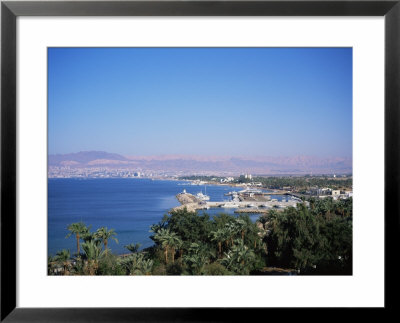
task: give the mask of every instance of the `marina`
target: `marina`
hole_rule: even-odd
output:
[[[300,198],[290,196],[279,201],[275,198],[271,199],[270,195],[277,195],[276,192],[265,192],[258,190],[248,188],[243,190],[230,192],[224,195],[227,196],[231,196],[231,201],[211,201],[202,199],[192,194],[188,193],[184,190],[180,193],[176,195],[177,200],[181,203],[181,205],[172,209],[171,211],[175,211],[185,209],[192,212],[199,210],[214,208],[229,209],[236,209],[234,213],[267,213],[270,209],[282,210],[288,207],[296,207],[298,203],[304,203]]]
[[[122,254],[128,252],[123,246],[133,243],[140,243],[142,249],[153,245],[154,241],[149,238],[151,225],[157,223],[172,209],[181,204],[193,203],[192,208],[188,205],[189,210],[200,212],[205,211],[212,216],[221,213],[233,214],[238,208],[211,208],[206,204],[215,201],[221,201],[230,198],[224,195],[230,191],[244,189],[220,185],[207,185],[206,192],[204,186],[191,185],[189,181],[163,180],[140,178],[131,179],[117,178],[98,178],[94,179],[72,178],[49,179],[48,240],[48,253],[53,256],[58,251],[64,249],[75,250],[76,242],[72,239],[64,238],[68,233],[67,226],[72,223],[82,221],[88,225],[92,225],[92,230],[96,230],[102,226],[114,229],[117,233],[119,243],[110,240],[109,246],[115,253]],[[210,201],[201,201],[195,196],[202,190],[203,194],[210,197]],[[188,195],[180,195],[181,201],[177,201],[176,194],[186,188]]]
[[[143,178],[131,179],[116,178],[92,179],[49,179],[49,228],[48,237],[49,241],[48,252],[53,255],[59,250],[65,248],[73,250],[75,245],[73,239],[64,239],[67,234],[66,228],[70,223],[82,221],[92,225],[93,231],[102,226],[115,229],[118,235],[119,244],[111,241],[110,246],[114,252],[121,254],[126,252],[124,246],[133,242],[139,242],[145,248],[155,244],[149,237],[149,230],[151,225],[160,221],[163,215],[171,211],[187,208],[187,210],[200,213],[204,211],[212,217],[221,213],[232,214],[245,213],[253,216],[251,221],[256,221],[258,216],[272,209],[279,211],[290,206],[295,206],[296,198],[288,195],[256,194],[250,196],[253,192],[246,190],[243,186],[239,187],[224,185],[213,185],[201,186],[193,185],[187,181],[163,180],[155,180]],[[208,196],[210,198],[204,201],[204,196]],[[265,194],[270,192],[266,190],[261,191]],[[243,194],[243,190],[249,194]]]

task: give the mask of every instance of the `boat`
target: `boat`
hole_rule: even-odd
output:
[[[209,196],[204,194],[201,192],[200,192],[196,194],[196,197],[201,201],[206,201],[210,200],[210,197]]]
[[[207,194],[206,196],[206,186],[205,189],[205,194],[204,194],[201,192],[197,193],[196,196],[200,201],[206,201],[210,200],[210,198]]]
[[[246,187],[246,188],[238,192],[241,194],[262,194],[262,190],[254,188],[248,187]]]

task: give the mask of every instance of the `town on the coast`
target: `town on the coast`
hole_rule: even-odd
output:
[[[336,179],[336,174],[329,178],[329,176],[321,176],[311,177],[312,180],[319,179],[327,183],[331,182],[335,183],[333,188],[328,187],[310,186],[306,189],[298,187],[284,186],[265,191],[262,187],[267,186],[268,178],[258,177],[253,180],[252,174],[244,174],[237,178],[231,177],[224,178],[208,177],[199,177],[202,179],[193,179],[191,176],[191,185],[205,185],[209,184],[216,185],[228,185],[236,187],[244,187],[239,191],[232,191],[224,195],[231,196],[231,201],[209,201],[209,197],[201,192],[194,195],[189,193],[184,190],[176,196],[181,205],[172,210],[186,209],[190,211],[202,210],[219,207],[224,208],[234,208],[236,213],[268,213],[268,210],[275,209],[280,210],[289,207],[295,207],[300,203],[305,203],[308,207],[310,202],[306,201],[306,197],[316,197],[320,199],[327,198],[331,198],[334,200],[351,198],[353,194],[351,185],[349,185],[351,181],[350,176],[342,176]],[[281,196],[283,197],[280,201],[270,196]]]
[[[60,276],[101,275],[147,276],[324,275],[353,275],[353,47],[237,47],[152,47],[108,48],[49,47],[47,51],[48,69],[47,203],[48,275]]]
[[[114,254],[108,245],[110,241],[118,242],[118,233],[112,228],[102,227],[92,232],[90,224],[82,222],[72,223],[66,228],[69,233],[67,237],[75,236],[77,249],[73,251],[62,249],[55,255],[48,255],[48,275],[314,275],[348,275],[352,273],[352,174],[337,174],[269,176],[254,175],[247,173],[236,176],[208,175],[187,175],[147,173],[117,169],[91,168],[89,172],[65,167],[62,171],[53,169],[49,170],[49,178],[81,178],[83,173],[87,179],[104,178],[125,178],[129,180],[143,179],[179,181],[182,189],[176,192],[177,206],[160,215],[160,222],[152,224],[149,235],[155,245],[140,250],[140,244],[134,241],[125,247],[127,254]],[[225,186],[230,188],[221,201],[211,200],[206,187]],[[218,214],[210,217],[207,213],[210,209],[221,210]],[[197,188],[198,193],[192,194],[187,191],[190,187]],[[255,221],[250,219],[250,215],[258,217]]]
[[[150,170],[101,167],[90,167],[80,168],[66,166],[62,167],[49,167],[48,178],[125,178],[129,179],[148,178],[154,180],[186,180],[192,185],[202,186],[213,185],[222,185],[243,188],[239,191],[232,191],[224,195],[230,197],[230,201],[210,201],[210,197],[201,192],[194,195],[183,190],[175,195],[181,205],[172,210],[179,210],[185,208],[189,211],[206,210],[212,208],[234,208],[236,213],[266,213],[271,209],[283,209],[289,207],[295,207],[299,203],[307,203],[306,197],[329,198],[335,200],[352,198],[352,178],[350,174],[325,174],[303,177],[297,175],[275,176],[256,176],[247,173],[236,176],[223,176],[189,175],[183,176],[178,172],[159,170]],[[278,196],[284,197],[279,200],[270,196]],[[295,184],[289,186],[290,180]]]

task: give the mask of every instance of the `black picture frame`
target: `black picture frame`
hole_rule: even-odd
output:
[[[237,311],[251,311],[251,316],[265,315],[264,309],[239,309],[217,308],[211,309],[155,308],[60,308],[56,309],[44,308],[17,308],[16,273],[16,196],[17,182],[16,165],[17,161],[16,150],[16,19],[20,16],[384,16],[385,20],[385,186],[385,310],[396,309],[396,300],[392,293],[398,285],[398,274],[394,262],[398,253],[399,211],[400,146],[399,148],[400,69],[400,0],[374,0],[339,1],[325,0],[303,1],[270,0],[248,1],[197,1],[65,1],[2,1],[1,6],[1,270],[1,322],[87,322],[122,322],[133,321],[138,322],[235,321],[239,318]],[[370,262],[373,264],[373,254]]]

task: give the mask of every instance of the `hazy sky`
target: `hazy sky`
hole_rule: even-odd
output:
[[[67,153],[88,150],[99,150],[126,155],[144,155],[177,154],[238,156],[250,155],[281,156],[306,155],[352,157],[352,48],[85,48],[50,48],[48,52],[49,94],[49,153]]]

